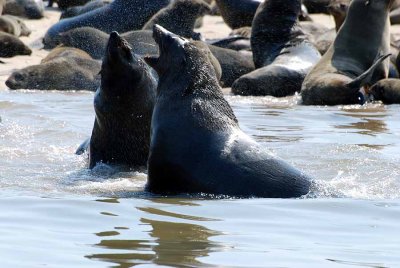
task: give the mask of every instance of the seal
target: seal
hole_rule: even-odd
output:
[[[3,12],[4,14],[8,14],[10,15],[26,17],[30,19],[41,19],[44,15],[44,5],[42,0],[7,0]]]
[[[169,4],[169,0],[132,0],[128,1],[124,0],[115,0],[110,4],[105,6],[75,17],[64,19],[52,26],[47,32],[43,40],[45,48],[53,48],[59,44],[59,34],[75,28],[89,26],[100,30],[109,33],[113,31],[124,32],[141,29],[148,20],[157,12],[162,8]]]
[[[3,15],[1,16],[0,17],[0,30],[1,32],[5,32],[13,35],[17,37],[22,36],[29,36],[31,32],[24,22],[19,18],[11,15]]]
[[[41,64],[29,66],[20,70],[15,70],[7,80],[6,85],[11,89],[25,89],[48,90],[86,90],[95,91],[100,84],[100,80],[98,74],[101,68],[101,63],[93,59],[85,52],[72,48],[57,48],[52,52],[44,59],[43,59]]]
[[[235,80],[241,76],[254,70],[254,65],[251,52],[240,52],[229,49],[220,48],[215,46],[209,45],[209,49],[218,61],[222,69],[222,73],[221,82],[223,86],[230,87]],[[93,57],[95,59],[101,59],[104,54],[107,41],[107,34],[99,30],[88,27],[82,27],[67,32],[61,35],[61,43],[65,46],[78,48],[83,50]],[[152,31],[142,30],[140,31],[133,31],[122,34],[121,36],[129,42],[135,54],[143,56],[148,55],[158,55],[158,48],[152,36]]]
[[[63,19],[78,16],[94,10],[103,7],[107,5],[112,2],[109,0],[94,0],[80,6],[75,6],[67,8],[64,12],[62,12],[60,19]]]
[[[255,14],[258,7],[263,0],[215,0],[221,15],[224,21],[229,27],[233,29],[240,28],[246,26],[251,26]]]
[[[60,9],[64,9],[75,6],[79,6],[84,5],[90,1],[91,0],[49,0],[48,3],[48,7],[52,7],[55,2],[57,2],[57,4]]]
[[[310,14],[321,13],[329,14],[328,13],[328,7],[330,3],[331,0],[304,0],[302,1],[305,6]]]
[[[89,27],[81,27],[69,31],[60,35],[60,41],[63,46],[74,47],[85,51],[95,59],[101,59],[104,55],[108,41],[109,35],[97,29]],[[152,37],[152,31],[138,30],[140,31],[133,31],[122,34],[122,38],[126,39],[131,46],[135,54],[140,55],[154,54],[158,54],[158,49]]]
[[[180,35],[188,38],[199,39],[199,34],[194,32],[195,24],[197,19],[203,16],[211,11],[210,6],[202,0],[176,0],[170,4],[166,7],[162,9],[153,16],[144,26],[141,30],[152,30],[153,26],[156,24],[160,25],[178,35]]]
[[[389,26],[390,28],[389,15],[391,0],[353,0],[349,7],[347,16],[335,40],[326,53],[306,77],[302,86],[301,92],[303,104],[308,105],[327,105],[354,104],[363,102],[364,98],[359,91],[361,87],[368,87],[380,80],[388,77],[389,61],[390,41]],[[370,25],[370,30],[367,32],[363,30],[366,24]]]
[[[302,82],[315,63],[320,59],[320,55],[316,48],[310,43],[307,37],[297,25],[298,19],[301,9],[301,1],[285,0],[267,0],[260,5],[255,16],[253,23],[251,39],[251,43],[256,70],[243,76],[236,80],[232,86],[232,93],[240,95],[269,95],[277,97],[282,97],[293,94],[301,89]],[[280,14],[278,17],[273,14]]]
[[[374,85],[370,88],[370,92],[369,93],[373,96],[374,100],[379,100],[383,102],[385,104],[400,104],[400,79],[384,79],[379,81]]]
[[[12,57],[19,55],[31,55],[32,51],[29,47],[28,47],[20,40],[16,37],[10,34],[2,32],[0,32],[0,57],[5,57],[9,58]]]
[[[108,43],[101,70],[101,86],[96,93],[94,103],[96,116],[92,133],[90,140],[89,153],[89,168],[93,168],[96,164],[100,162],[108,164],[126,166],[130,168],[145,166],[148,158],[150,139],[150,126],[151,118],[155,101],[155,94],[157,86],[157,79],[154,77],[150,67],[140,58],[132,53],[131,49],[127,41],[121,38],[117,32],[112,32]]]
[[[203,193],[244,197],[271,197],[282,198],[297,197],[308,193],[311,183],[310,178],[281,160],[273,156],[260,145],[241,131],[232,109],[224,97],[216,77],[214,69],[207,55],[192,42],[178,36],[156,25],[154,29],[154,37],[159,46],[160,52],[160,57],[148,57],[144,59],[158,72],[160,78],[157,90],[157,99],[152,119],[150,151],[148,163],[148,182],[145,190],[158,194]]]

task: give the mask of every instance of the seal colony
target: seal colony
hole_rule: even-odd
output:
[[[386,0],[325,0],[321,1],[281,0],[151,0],[95,0],[49,1],[48,5],[56,5],[64,11],[61,20],[51,26],[43,37],[44,49],[49,50],[48,55],[38,64],[10,70],[6,84],[9,89],[64,90],[80,90],[95,91],[94,100],[95,118],[90,138],[78,148],[77,155],[87,151],[89,170],[100,163],[134,170],[147,168],[149,178],[145,189],[152,193],[166,195],[202,193],[238,197],[292,198],[306,195],[315,183],[313,179],[275,156],[242,131],[232,108],[224,97],[228,90],[220,87],[231,87],[230,92],[239,95],[286,97],[297,93],[300,105],[330,105],[361,104],[372,101],[387,104],[400,103],[399,56],[399,41],[390,31],[390,19],[394,22],[399,9],[398,1]],[[0,0],[0,57],[26,57],[39,48],[37,42],[27,43],[25,39],[31,32],[25,19],[44,16],[43,0]],[[208,39],[208,33],[194,28],[207,21],[203,16],[220,12],[232,33]],[[336,27],[330,28],[315,22],[308,13],[322,12],[333,16]]]

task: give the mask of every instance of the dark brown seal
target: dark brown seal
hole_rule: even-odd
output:
[[[369,93],[373,96],[374,100],[379,100],[383,102],[385,104],[400,104],[400,79],[384,79],[379,81],[374,85],[370,88],[370,92]]]
[[[296,92],[301,90],[301,86],[304,79],[313,66],[320,59],[320,55],[316,48],[310,43],[307,37],[297,25],[298,21],[298,16],[301,10],[301,0],[267,0],[259,6],[253,22],[251,38],[251,43],[256,70],[243,76],[236,80],[232,86],[232,93],[242,95],[271,95],[277,97],[292,95]]]
[[[350,104],[358,103],[363,100],[359,90],[363,87],[368,87],[381,79],[387,78],[389,65],[388,53],[390,48],[389,15],[391,0],[353,0],[350,5],[346,19],[339,31],[337,36],[334,42],[326,53],[305,79],[301,92],[304,105],[327,105]],[[365,25],[369,25],[369,30],[365,32]]]
[[[166,7],[162,9],[153,16],[144,26],[141,30],[152,30],[153,26],[156,24],[160,25],[174,33],[188,38],[199,39],[199,34],[193,31],[195,26],[196,21],[199,17],[203,16],[211,11],[210,6],[202,0],[176,0],[170,4]]]
[[[252,196],[278,198],[298,197],[308,193],[311,183],[308,177],[283,161],[271,155],[267,150],[241,131],[231,107],[225,99],[218,83],[214,69],[207,56],[202,49],[198,49],[196,44],[171,33],[164,29],[156,26],[154,30],[154,36],[160,48],[160,57],[145,58],[157,71],[160,77],[157,93],[157,99],[152,119],[150,153],[148,163],[148,181],[146,189],[151,192],[159,194],[202,193],[246,197]]]
[[[96,116],[90,141],[89,158],[89,167],[92,168],[99,162],[109,164],[126,166],[130,168],[145,166],[147,162],[149,149],[150,137],[150,123],[154,105],[157,82],[153,75],[150,67],[140,58],[133,54],[128,42],[120,37],[115,31],[110,36],[103,62],[101,72],[101,86],[96,93],[94,103]]]
[[[32,51],[29,47],[28,47],[20,40],[16,37],[10,34],[2,32],[0,32],[0,57],[8,57],[6,58],[13,57],[19,55],[31,55]]]
[[[6,85],[11,89],[25,89],[48,90],[86,90],[95,91],[101,82],[98,76],[101,63],[93,59],[86,53],[73,48],[57,48],[53,51],[38,65],[33,65],[13,72],[6,82]]]
[[[146,22],[157,12],[162,8],[169,4],[170,0],[119,0],[115,0],[110,4],[75,17],[64,19],[53,25],[47,32],[43,40],[45,48],[53,48],[59,44],[59,34],[79,27],[92,27],[108,33],[113,31],[124,32],[141,29]]]

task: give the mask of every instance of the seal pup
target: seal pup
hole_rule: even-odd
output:
[[[309,42],[308,38],[297,25],[298,21],[298,16],[301,10],[301,4],[300,0],[295,1],[291,0],[267,0],[259,6],[253,22],[251,38],[251,44],[256,70],[243,76],[236,80],[232,86],[232,93],[240,95],[269,95],[277,97],[282,97],[293,94],[301,89],[302,82],[315,63],[317,63],[321,56],[315,47]]]
[[[351,104],[362,103],[365,97],[359,92],[362,87],[368,87],[380,80],[388,77],[390,42],[390,31],[389,12],[392,0],[353,0],[349,7],[347,16],[335,40],[326,53],[306,77],[302,86],[301,92],[303,104],[308,105],[328,105]],[[370,25],[370,31],[364,31],[365,25]]]
[[[101,70],[101,87],[97,90],[94,101],[94,105],[96,116],[89,146],[89,168],[93,168],[99,162],[109,164],[126,166],[130,168],[145,166],[148,158],[150,138],[150,123],[155,101],[155,94],[157,86],[157,79],[154,77],[150,67],[139,57],[133,54],[128,42],[119,36],[118,32],[112,32],[108,43]]]
[[[119,0],[115,0],[108,5],[78,16],[61,20],[50,28],[45,35],[43,42],[46,48],[53,48],[59,44],[59,34],[75,28],[88,26],[98,29],[109,34],[111,31],[126,32],[141,29],[148,20],[157,12],[162,8],[169,4],[170,0]]]
[[[10,34],[4,32],[0,32],[0,57],[6,57],[8,58],[13,57],[19,55],[31,55],[32,51],[29,47],[28,47],[20,40],[16,37]]]
[[[369,93],[370,94],[372,95],[374,100],[379,100],[383,102],[381,103],[388,104],[400,104],[400,79],[384,79],[379,81],[370,88]]]
[[[160,57],[146,57],[145,60],[156,70],[160,77],[157,93],[157,99],[151,123],[151,140],[148,164],[148,182],[145,188],[151,192],[159,194],[202,193],[243,197],[272,197],[281,198],[298,197],[309,192],[311,181],[307,176],[271,154],[240,130],[236,116],[225,98],[218,83],[214,69],[207,55],[193,43],[170,32],[157,25],[154,28],[154,37],[159,46],[160,52]]]
[[[188,38],[199,39],[199,33],[195,33],[194,30],[196,21],[198,18],[203,16],[211,11],[210,7],[207,3],[202,0],[176,0],[170,4],[156,13],[144,26],[141,30],[152,30],[153,26],[156,24],[160,25],[174,33]]]

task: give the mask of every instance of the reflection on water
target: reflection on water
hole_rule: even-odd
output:
[[[120,265],[117,267],[130,267],[139,264],[152,263],[160,265],[186,267],[203,266],[198,258],[208,256],[211,252],[223,250],[223,246],[210,240],[211,237],[222,235],[223,233],[211,230],[201,225],[178,221],[183,220],[187,220],[195,222],[210,221],[215,221],[215,219],[187,215],[171,212],[157,208],[147,207],[138,207],[137,209],[145,213],[148,217],[140,218],[140,224],[146,226],[150,227],[148,240],[136,240],[132,237],[129,241],[111,237],[121,234],[114,231],[106,231],[94,234],[102,238],[108,236],[112,239],[103,239],[95,246],[117,251],[116,253],[96,254],[88,255],[87,258],[97,260],[114,263]],[[165,199],[154,199],[155,203],[173,204],[179,206],[184,206],[190,203],[195,204],[186,200],[172,199],[169,198]],[[151,215],[160,218],[167,217],[170,221],[151,219]]]

